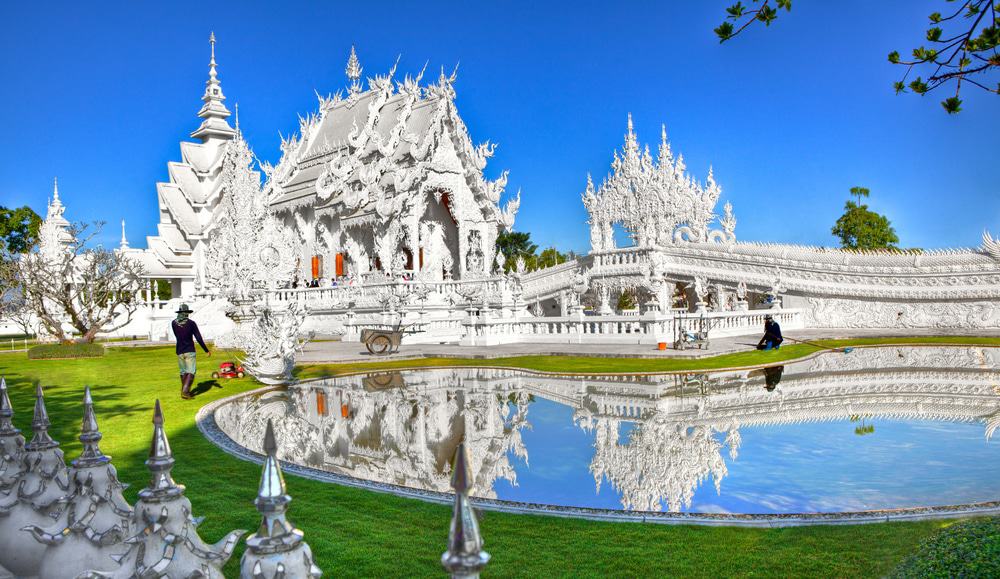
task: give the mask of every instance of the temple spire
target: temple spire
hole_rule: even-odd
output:
[[[215,48],[216,40],[213,31],[209,39],[211,50],[209,69],[209,77],[206,83],[206,88],[202,100],[204,104],[197,115],[203,120],[198,129],[190,135],[194,138],[199,138],[206,141],[212,138],[228,139],[235,135],[235,131],[226,120],[231,114],[224,104],[225,97],[222,90],[221,83],[218,78],[217,65],[215,58]]]
[[[121,224],[121,232],[120,249],[125,250],[129,248],[129,244],[127,239],[125,227],[125,219],[122,219]]]
[[[58,187],[58,178],[54,176],[54,183],[52,203],[51,204],[60,206],[61,202],[59,198]]]
[[[351,82],[349,89],[349,95],[353,96],[359,94],[361,91],[360,79],[363,71],[356,53],[355,46],[352,45],[348,61],[345,69],[345,73]]]

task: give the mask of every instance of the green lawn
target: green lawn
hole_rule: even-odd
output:
[[[849,576],[886,574],[947,522],[915,522],[850,526],[759,529],[607,523],[485,512],[480,525],[493,560],[487,568],[487,576],[687,576],[774,575]],[[161,398],[176,462],[174,478],[186,486],[196,516],[207,516],[199,531],[204,540],[214,542],[232,528],[254,529],[259,521],[253,505],[260,467],[228,456],[202,437],[193,422],[197,409],[207,402],[258,386],[250,379],[223,381],[218,389],[207,378],[212,366],[225,359],[220,352],[210,359],[200,356],[199,395],[192,401],[180,400],[175,357],[171,348],[113,348],[104,358],[81,360],[28,360],[23,353],[0,355],[0,373],[7,377],[18,426],[28,433],[33,401],[31,382],[38,379],[45,387],[53,437],[62,442],[69,460],[79,453],[78,433],[84,384],[91,385],[104,438],[101,448],[113,457],[123,481],[132,484],[126,495],[131,502],[147,481],[146,456],[154,398]],[[451,508],[288,476],[289,493],[294,497],[289,517],[303,529],[321,567],[330,576],[442,576],[439,560],[446,541]],[[814,347],[794,345],[777,352],[738,354],[694,361],[525,357],[488,361],[490,365],[520,366],[542,370],[596,372],[702,369],[773,362],[813,352]],[[309,376],[371,368],[371,364],[304,367],[300,374]],[[451,364],[474,365],[476,361],[439,359],[398,362],[389,367]],[[226,571],[236,577],[240,547]]]
[[[364,370],[414,368],[441,366],[484,366],[520,368],[539,371],[573,373],[623,373],[715,370],[727,368],[770,365],[803,357],[827,348],[888,344],[911,345],[915,344],[974,345],[1000,346],[1000,337],[974,337],[947,336],[933,337],[866,338],[843,340],[818,340],[812,343],[823,346],[789,342],[779,350],[742,352],[697,359],[673,358],[635,358],[556,356],[522,356],[491,359],[445,358],[420,358],[389,361],[342,364],[314,364],[298,368],[298,376],[302,379],[331,376]]]

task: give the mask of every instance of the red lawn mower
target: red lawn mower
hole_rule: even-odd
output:
[[[245,374],[243,367],[233,362],[224,362],[219,365],[219,370],[212,373],[211,376],[214,379],[224,378],[228,379],[235,378],[243,378]]]

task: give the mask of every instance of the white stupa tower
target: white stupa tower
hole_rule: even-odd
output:
[[[170,280],[174,298],[191,298],[202,285],[204,278],[204,256],[208,236],[214,224],[216,210],[221,198],[221,166],[226,144],[236,135],[236,131],[229,123],[230,112],[227,108],[215,57],[216,40],[213,32],[209,38],[210,48],[209,74],[202,100],[203,104],[197,115],[202,122],[190,135],[198,142],[180,142],[181,161],[168,163],[169,181],[157,183],[159,214],[158,235],[147,237],[147,249],[139,253],[149,278]]]

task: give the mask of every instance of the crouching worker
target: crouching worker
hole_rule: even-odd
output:
[[[205,344],[196,323],[188,317],[193,312],[187,304],[182,304],[177,312],[177,318],[170,324],[176,339],[176,351],[179,366],[181,383],[181,398],[186,399],[192,399],[191,388],[195,378],[196,368],[196,352],[193,339],[195,339],[209,358],[211,353]]]
[[[765,315],[764,335],[759,342],[757,346],[757,350],[764,350],[779,349],[783,339],[780,326],[771,315]]]

